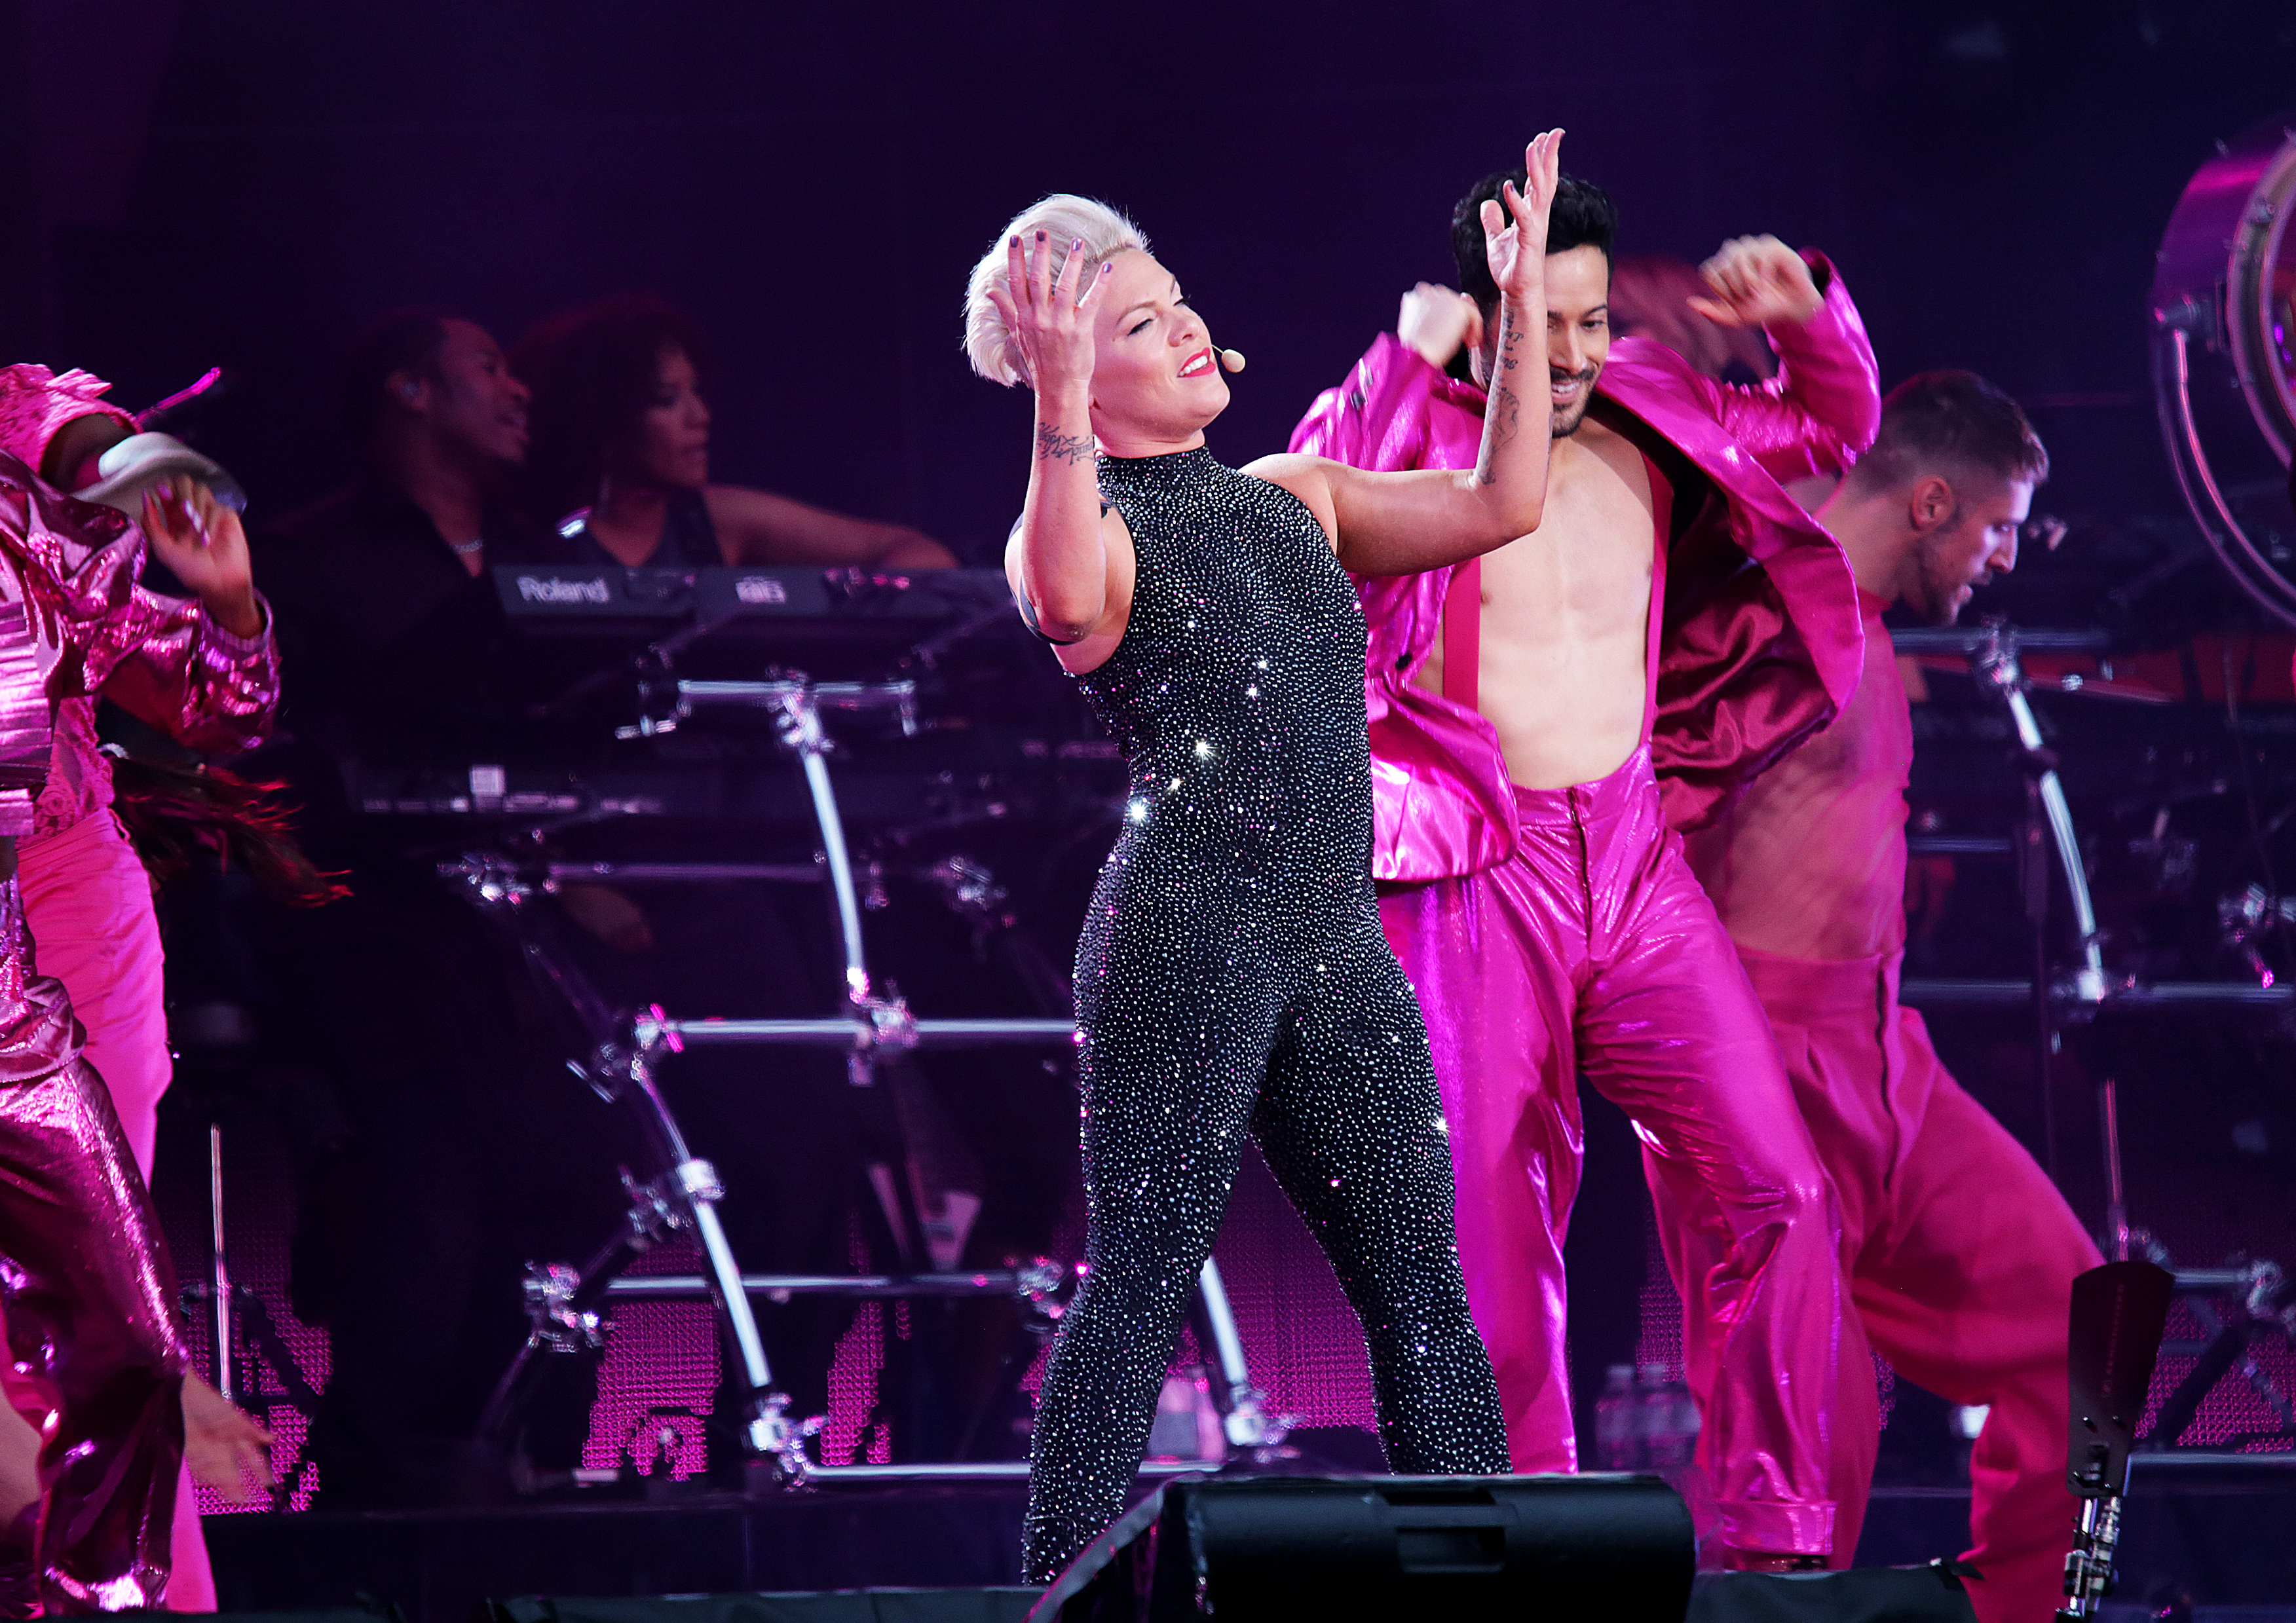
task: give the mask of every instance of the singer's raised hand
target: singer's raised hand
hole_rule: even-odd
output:
[[[1017,234],[1008,241],[1008,286],[987,290],[1013,338],[1026,380],[1040,398],[1090,384],[1095,361],[1094,314],[1111,266],[1105,260],[1089,275],[1087,286],[1078,289],[1086,260],[1080,239],[1071,242],[1057,280],[1052,273],[1053,252],[1046,233],[1039,229],[1029,245]]]
[[[1029,494],[1008,553],[1008,576],[1037,630],[1054,642],[1075,647],[1110,618],[1110,556],[1098,493],[1090,389],[1095,362],[1095,314],[1110,270],[1106,260],[1088,273],[1081,240],[1072,240],[1058,277],[1052,274],[1052,244],[1039,229],[1031,246],[1016,234],[1007,243],[1008,284],[988,293],[1013,339],[1019,366],[1036,395]]]

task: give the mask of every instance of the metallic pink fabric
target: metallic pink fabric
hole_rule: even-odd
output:
[[[1906,866],[1905,792],[1915,755],[1908,699],[1880,619],[1886,603],[1869,597],[1867,669],[1851,705],[1836,722],[1758,782],[1688,848],[1773,1023],[1800,1107],[1843,1209],[1842,1257],[1857,1312],[1845,1328],[1833,1484],[1847,1529],[1861,1517],[1876,1443],[1871,1390],[1854,1354],[1862,1335],[1914,1381],[1956,1401],[1991,1407],[1972,1458],[1974,1562],[1987,1577],[1971,1591],[1982,1623],[2013,1623],[2053,1615],[2074,1505],[2063,1485],[2067,1312],[2071,1280],[2099,1257],[2063,1199],[2024,1151],[1939,1066],[1920,1017],[1897,1004]]]
[[[1833,717],[1856,687],[1863,642],[1853,579],[1837,545],[1780,488],[1779,480],[1841,471],[1872,438],[1879,421],[1878,370],[1861,321],[1839,275],[1813,255],[1826,287],[1824,306],[1808,323],[1770,332],[1783,364],[1778,377],[1756,389],[1729,387],[1702,377],[1663,345],[1631,337],[1615,342],[1596,389],[1688,458],[1721,493],[1671,544],[1651,742],[1669,821],[1686,829],[1707,820],[1752,777]],[[1374,876],[1385,880],[1425,880],[1472,873],[1505,857],[1516,835],[1496,735],[1479,715],[1409,684],[1437,640],[1450,569],[1411,577],[1358,580],[1371,629],[1366,693],[1374,762]],[[1444,375],[1391,334],[1382,334],[1341,386],[1324,392],[1292,434],[1292,448],[1376,470],[1472,466],[1482,430],[1483,393]]]
[[[44,970],[62,983],[86,1033],[85,1057],[103,1076],[139,1173],[148,1180],[152,1165],[158,1104],[173,1078],[164,1002],[164,956],[148,874],[115,816],[106,812],[85,820],[53,837],[20,842],[17,863],[27,918]]]
[[[190,742],[218,750],[252,744],[266,728],[277,705],[277,664],[267,631],[259,648],[230,637],[209,623],[201,604],[153,593],[136,584],[145,552],[142,534],[116,512],[74,501],[50,489],[16,458],[0,452],[0,554],[22,583],[29,607],[35,657],[45,675],[46,698],[52,704],[102,694],[139,716],[155,719]],[[20,836],[34,832],[31,796],[12,784],[0,798],[0,834]]]
[[[1638,1120],[1649,1172],[1680,1229],[1668,1237],[1669,1269],[1685,1299],[1689,1377],[1706,1414],[1701,1456],[1715,1480],[1726,1543],[1742,1549],[1824,1553],[1834,1545],[1831,1433],[1844,1300],[1826,1186],[1759,1008],[1668,825],[1695,826],[1840,711],[1856,688],[1865,643],[1853,578],[1838,547],[1780,488],[1778,480],[1843,468],[1879,425],[1878,370],[1842,281],[1817,260],[1826,303],[1810,322],[1771,333],[1784,365],[1773,384],[1748,390],[1712,383],[1661,345],[1620,340],[1596,386],[1650,458],[1686,460],[1714,488],[1693,512],[1693,480],[1673,493],[1680,521],[1658,540],[1644,748],[1609,778],[1558,791],[1512,785],[1493,730],[1479,714],[1409,684],[1437,639],[1452,570],[1357,583],[1371,627],[1365,687],[1374,758],[1375,876],[1410,883],[1382,898],[1391,942],[1422,998],[1449,1116],[1471,1299],[1498,1370],[1518,1465],[1546,1469],[1570,1462],[1561,1242],[1580,1167],[1574,1076],[1579,1069]],[[1481,430],[1482,394],[1444,376],[1394,338],[1382,336],[1344,385],[1322,396],[1293,437],[1293,447],[1374,469],[1472,466]],[[1718,1249],[1720,1259],[1693,1267],[1692,1246]]]
[[[106,1081],[141,1176],[152,1174],[158,1101],[173,1078],[163,1004],[163,958],[147,875],[112,816],[111,761],[97,747],[93,693],[60,696],[45,778],[35,802],[30,839],[20,845],[18,859],[30,926],[87,1030],[87,1058]],[[143,639],[113,661],[105,695],[180,742],[206,753],[236,753],[263,742],[275,716],[279,696],[277,650],[268,627],[257,640],[239,639],[207,619],[201,605],[136,588],[127,594],[133,611],[104,621],[115,639],[144,632]],[[0,450],[35,471],[51,437],[70,421],[97,414],[133,428],[129,415],[100,399],[110,385],[81,371],[55,375],[44,366],[0,367]],[[213,1611],[217,1596],[188,1471],[181,1475],[176,1499],[170,1610]],[[113,521],[94,508],[52,504],[53,510],[102,527],[82,539],[94,555],[118,546]],[[100,566],[139,572],[141,545],[132,559]],[[110,602],[119,596],[116,578],[93,595]],[[11,1399],[27,1407],[10,1377],[0,1376]],[[72,549],[59,545],[54,560],[66,562]]]
[[[164,956],[147,873],[115,817],[106,811],[86,818],[53,837],[20,843],[18,857],[25,912],[43,970],[62,983],[86,1032],[84,1056],[103,1079],[138,1172],[148,1184],[152,1172],[158,1102],[173,1078],[163,1000]],[[167,1606],[175,1611],[213,1611],[217,1599],[188,1468],[178,1477]],[[37,1407],[37,1394],[21,1388],[12,1371],[0,1372],[0,1389],[19,1410]]]
[[[1973,1545],[1965,1557],[1986,1576],[1969,1588],[1980,1623],[2038,1623],[2054,1614],[2075,1505],[2063,1483],[2067,1426],[2067,1327],[2071,1279],[2101,1259],[2089,1238],[2034,1159],[1943,1070],[1918,1014],[1898,1005],[1898,955],[1814,962],[1739,949],[1777,1037],[1796,1095],[1841,1205],[1842,1257],[1857,1312],[1845,1320],[1833,1446],[1833,1480],[1843,1552],[1853,1548],[1870,1485],[1879,1431],[1873,1382],[1865,1376],[1866,1340],[1907,1378],[1957,1404],[1990,1406],[1972,1459]]]
[[[93,415],[104,415],[133,430],[135,421],[127,412],[101,398],[111,387],[107,381],[78,369],[58,374],[38,364],[19,364],[0,367],[0,450],[18,458],[37,471],[49,439],[70,422]]]
[[[1685,854],[1736,942],[1792,958],[1829,961],[1864,958],[1898,950],[1906,939],[1907,786],[1914,758],[1912,720],[1905,682],[1882,616],[1888,602],[1860,592],[1866,634],[1864,672],[1850,702],[1833,723],[1755,781],[1729,807],[1686,839]]]
[[[236,637],[208,620],[201,604],[135,588],[140,611],[120,627],[123,635],[140,623],[143,639],[113,661],[113,675],[102,694],[178,742],[209,755],[235,753],[260,744],[275,717],[279,694],[277,653],[269,629],[253,641]],[[132,428],[132,417],[99,398],[111,385],[80,370],[56,375],[44,366],[28,364],[0,367],[0,450],[35,474],[51,437],[70,422],[90,415],[105,415]],[[94,689],[83,695],[59,693],[52,761],[37,802],[33,832],[43,836],[57,834],[111,804],[111,779],[108,758],[96,747]],[[139,537],[128,578],[142,569]]]
[[[1509,860],[1467,876],[1383,889],[1382,922],[1424,1010],[1451,1134],[1460,1250],[1475,1317],[1493,1356],[1518,1471],[1570,1470],[1575,1465],[1565,1357],[1562,1242],[1579,1175],[1581,1136],[1575,1086],[1578,1071],[1634,1118],[1644,1140],[1647,1174],[1674,1218],[1668,1260],[1685,1295],[1687,1374],[1705,1416],[1699,1456],[1716,1486],[1725,1543],[1742,1549],[1824,1553],[1833,1546],[1830,1391],[1843,1314],[1830,1197],[1764,1019],[1715,915],[1666,825],[1646,745],[1608,778],[1560,791],[1513,790],[1519,838]]]
[[[146,1193],[102,1080],[81,1056],[83,1036],[61,983],[36,973],[16,871],[15,837],[27,832],[53,748],[48,727],[53,701],[117,668],[127,637],[152,618],[131,576],[141,537],[124,541],[118,517],[57,496],[0,452],[0,546],[12,600],[0,605],[0,832],[7,836],[4,884],[0,884],[0,1255],[6,1256],[7,1329],[17,1389],[29,1387],[46,1423],[41,1462],[43,1497],[36,1553],[43,1608],[52,1611],[108,1611],[163,1604],[182,1447],[181,1377],[186,1360],[174,1325],[170,1272]]]
[[[0,1254],[12,1372],[48,1416],[39,1467],[43,1493],[35,1548],[40,1603],[49,1614],[152,1608],[165,1603],[175,1503],[183,1459],[182,1375],[188,1361],[174,1325],[174,1282],[157,1223],[101,1079],[80,1056],[81,1033],[60,982],[37,974],[14,875],[0,881]]]

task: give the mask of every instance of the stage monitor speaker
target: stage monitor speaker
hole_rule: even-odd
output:
[[[1223,1623],[1295,1623],[1303,1619],[1601,1619],[1605,1623],[1682,1623],[1695,1564],[1693,1521],[1682,1498],[1656,1477],[1584,1474],[1496,1477],[1372,1477],[1194,1479],[1168,1483],[1128,1513],[1081,1555],[1030,1613],[1031,1623],[1165,1623],[1214,1615]]]

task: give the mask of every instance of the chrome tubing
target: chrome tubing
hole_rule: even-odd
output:
[[[798,1045],[865,1050],[876,1045],[873,1024],[847,1018],[731,1019],[660,1020],[648,1026],[676,1047],[764,1045]],[[1072,1021],[1047,1018],[923,1020],[911,1021],[918,1045],[939,1046],[980,1046],[1007,1045],[1074,1045],[1076,1036]]]

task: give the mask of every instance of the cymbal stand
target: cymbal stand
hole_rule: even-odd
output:
[[[1972,676],[2001,699],[2014,725],[2031,808],[2024,835],[2027,907],[2035,931],[2036,965],[2032,991],[2048,1164],[2053,1180],[2057,1175],[2052,1064],[2058,1040],[2056,1012],[2062,1004],[2075,1021],[2092,1020],[2100,1007],[2132,988],[2113,986],[2102,965],[2100,936],[2067,798],[2027,698],[2016,628],[1995,620],[1980,628],[1966,647]],[[2168,1348],[2196,1357],[2195,1365],[2167,1398],[2144,1446],[2152,1451],[2173,1447],[2215,1382],[2236,1365],[2279,1423],[2272,1436],[2296,1435],[2296,1406],[2247,1348],[2255,1334],[2272,1332],[2296,1338],[2296,1292],[2278,1264],[2260,1259],[2234,1268],[2175,1271],[2174,1293],[2185,1300],[2209,1340],[2195,1346]],[[2099,1075],[2097,1101],[2107,1203],[2103,1249],[2110,1261],[2125,1263],[2138,1256],[2165,1269],[2170,1266],[2168,1251],[2149,1233],[2130,1224],[2126,1198],[2115,1078],[2108,1068]],[[2072,908],[2080,961],[2067,982],[2052,986],[2046,965],[2046,865],[2038,848],[2046,829]],[[2237,1301],[2243,1311],[2229,1321],[2211,1305],[2211,1299]]]
[[[318,1412],[320,1398],[303,1375],[262,1298],[250,1286],[231,1281],[227,1264],[223,1123],[219,1115],[209,1122],[210,1250],[207,1280],[184,1284],[181,1294],[187,1316],[195,1307],[207,1310],[212,1384],[226,1401],[258,1413],[283,1403],[296,1409],[308,1423]],[[299,1471],[275,1482],[269,1496],[274,1510],[288,1509],[304,1471]],[[267,1387],[261,1379],[266,1366],[274,1380]]]
[[[2032,933],[2035,961],[2031,1003],[2035,1029],[2036,1062],[2043,1117],[2044,1162],[2054,1180],[2059,1176],[2053,1061],[2059,1041],[2054,990],[2051,985],[2047,930],[2049,861],[2042,842],[2046,835],[2072,908],[2079,960],[2068,989],[2075,1007],[2091,1012],[2110,989],[2101,955],[2100,937],[2074,824],[2052,752],[2046,748],[2028,698],[2016,628],[1994,620],[1980,628],[1966,649],[1972,676],[2002,701],[2012,720],[2026,783],[2029,809],[2019,855],[2025,908]]]

